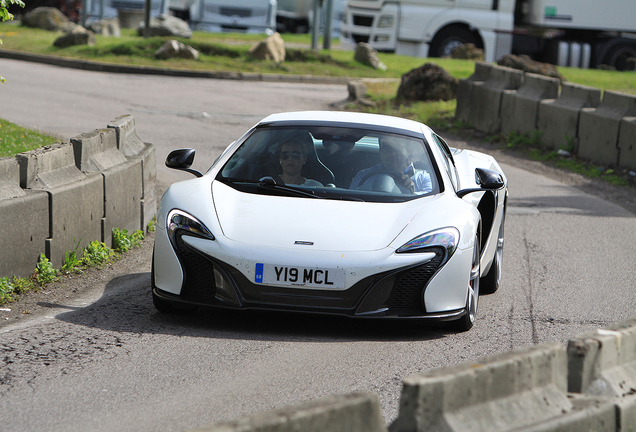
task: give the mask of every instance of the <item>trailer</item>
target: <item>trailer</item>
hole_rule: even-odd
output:
[[[493,62],[505,54],[526,54],[537,60],[563,66],[594,68],[604,64],[612,66],[619,70],[633,69],[633,59],[636,54],[636,0],[497,0],[349,0],[345,6],[341,28],[341,47],[352,49],[360,42],[369,43],[375,50],[420,57],[447,57],[461,44],[472,43],[484,50],[486,61]]]

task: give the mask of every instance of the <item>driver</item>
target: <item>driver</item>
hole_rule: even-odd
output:
[[[400,190],[406,189],[409,193],[422,194],[427,193],[432,191],[432,185],[430,174],[426,171],[413,169],[413,161],[409,161],[409,153],[405,144],[402,140],[396,137],[384,136],[379,138],[379,145],[380,163],[370,168],[362,170],[355,175],[349,189],[357,189],[364,184],[373,183],[379,175],[391,175],[391,176]]]

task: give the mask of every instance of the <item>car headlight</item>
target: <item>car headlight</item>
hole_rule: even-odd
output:
[[[379,18],[377,27],[380,28],[389,28],[393,26],[394,21],[394,17],[390,15],[383,15]]]
[[[422,252],[432,247],[441,247],[445,249],[446,253],[446,261],[452,256],[456,249],[460,239],[459,231],[453,227],[447,227],[431,231],[414,238],[396,250],[397,253],[413,253]]]
[[[199,237],[207,238],[211,240],[215,240],[214,236],[207,227],[191,215],[181,210],[173,209],[168,213],[167,222],[167,228],[168,236],[175,245],[175,237],[176,231],[181,229],[189,232]]]

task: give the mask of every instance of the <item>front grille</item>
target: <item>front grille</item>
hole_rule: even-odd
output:
[[[214,270],[213,263],[209,260],[186,244],[182,238],[186,234],[185,231],[179,230],[175,237],[177,249],[185,275],[185,278],[181,293],[182,298],[195,297],[201,297],[201,296],[214,298],[216,293]]]
[[[246,18],[251,16],[251,10],[249,9],[239,8],[221,7],[220,10],[220,14],[226,16],[237,16],[242,18]]]
[[[355,26],[372,27],[373,23],[373,17],[371,16],[360,16],[354,15],[353,18],[353,23]]]
[[[369,37],[368,35],[364,35],[352,34],[352,37],[356,43],[368,43],[369,39]]]
[[[414,268],[397,277],[394,287],[390,296],[386,303],[386,307],[390,309],[416,309],[424,311],[422,300],[422,291],[439,268],[444,256],[443,252],[436,250],[436,256],[432,260],[425,264]]]

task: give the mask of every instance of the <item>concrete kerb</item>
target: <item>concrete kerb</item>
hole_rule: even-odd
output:
[[[353,393],[348,395],[336,396],[331,396],[296,405],[237,419],[233,421],[195,430],[201,432],[294,432],[298,431],[307,432],[387,432],[380,410],[380,406],[377,395],[370,393]]]
[[[112,246],[112,228],[126,229],[130,232],[140,229],[141,213],[140,203],[142,194],[142,166],[140,158],[128,159],[117,148],[117,132],[113,128],[97,130],[77,136],[71,139],[75,155],[75,162],[81,171],[87,173],[98,173],[103,176],[104,200],[104,216],[101,221],[101,239],[107,246]]]
[[[112,64],[83,60],[70,59],[52,56],[19,52],[4,49],[0,49],[0,58],[5,58],[46,64],[83,70],[116,73],[139,74],[180,77],[257,81],[270,82],[291,82],[321,84],[346,84],[348,77],[334,77],[302,75],[264,74],[235,72],[183,70],[142,66],[132,66]]]
[[[477,83],[483,83],[488,77],[494,65],[483,62],[477,62],[475,65],[475,71],[469,78],[459,80],[456,101],[456,113],[455,118],[456,120],[468,123],[470,119],[472,96],[472,92],[473,86]]]
[[[636,116],[636,96],[609,91],[605,91],[600,105],[596,108],[582,108],[580,115],[578,155],[584,158],[604,165],[617,166],[619,162],[619,135],[622,118],[630,116]]]
[[[522,71],[510,68],[498,66],[492,66],[488,77],[485,81],[473,83],[470,99],[471,107],[468,118],[468,123],[475,127],[476,129],[489,134],[495,134],[500,132],[501,110],[501,106],[504,90],[516,90],[523,84],[524,74]]]
[[[505,135],[514,132],[528,134],[537,130],[537,121],[540,101],[547,99],[555,99],[558,95],[560,84],[558,79],[535,74],[526,73],[521,87],[517,90],[505,90],[503,94],[501,112],[501,132]]]
[[[617,412],[618,431],[624,432],[636,430],[636,317],[611,325],[611,326],[581,335],[568,341],[569,374],[568,385],[569,391],[579,393],[606,398],[615,404]]]
[[[574,401],[567,393],[567,356],[563,346],[555,344],[525,347],[478,361],[409,377],[404,380],[399,415],[390,428],[391,432],[422,431],[510,431],[579,431],[584,430],[615,431],[615,412],[611,403],[599,399],[580,397]]]
[[[37,263],[39,254],[45,251],[46,239],[50,236],[48,215],[49,207],[49,198],[47,193],[39,191],[24,191],[20,186],[20,168],[16,159],[11,157],[0,158],[0,227],[12,235],[2,235],[2,248],[0,248],[0,277],[9,277],[13,276],[26,277],[32,273]]]
[[[542,134],[542,142],[545,147],[552,150],[557,150],[570,144],[574,145],[575,149],[569,149],[576,152],[578,144],[578,135],[580,112],[583,107],[597,107],[601,100],[601,89],[568,83],[563,83],[559,97],[553,100],[544,100],[540,102],[537,127]]]

